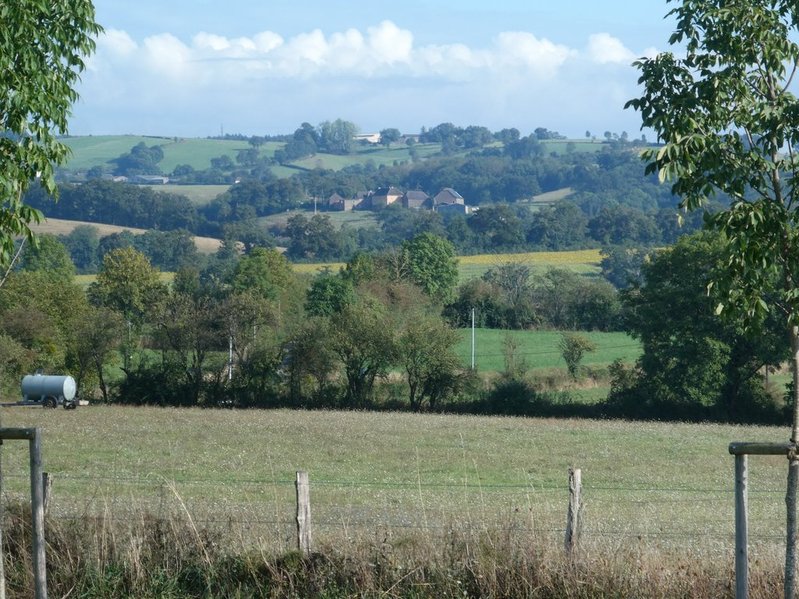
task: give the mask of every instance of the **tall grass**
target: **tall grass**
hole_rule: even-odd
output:
[[[352,539],[344,535],[307,556],[291,550],[276,552],[265,547],[246,545],[196,526],[185,517],[154,518],[142,512],[137,520],[119,523],[110,512],[98,517],[86,517],[71,521],[47,520],[48,556],[48,588],[51,596],[92,598],[165,598],[213,597],[328,598],[361,597],[410,598],[515,597],[595,599],[610,597],[719,599],[733,596],[731,556],[695,555],[656,549],[641,543],[602,542],[582,545],[576,554],[567,557],[560,544],[519,530],[511,518],[503,530],[449,527],[445,522],[437,533],[375,531],[370,538]],[[4,522],[4,549],[9,598],[31,597],[34,591],[29,554],[30,530],[23,505],[17,505],[6,511]],[[750,598],[778,597],[781,586],[779,555],[761,556],[751,577]]]

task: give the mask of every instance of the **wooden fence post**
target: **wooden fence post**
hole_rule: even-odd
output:
[[[44,523],[43,484],[40,429],[36,428],[29,442],[30,446],[30,465],[33,531],[33,562],[36,599],[47,599],[45,548]]]
[[[581,511],[582,507],[581,502],[581,469],[569,468],[569,500],[565,538],[565,549],[569,556],[573,554],[579,542],[579,538],[581,523]]]
[[[747,466],[747,454],[735,455],[735,526],[736,534],[735,541],[736,545],[735,550],[736,599],[747,599],[748,595],[748,498],[747,481],[748,477]]]
[[[309,481],[308,473],[304,471],[297,471],[296,476],[296,486],[297,508],[296,514],[297,530],[297,542],[299,551],[306,555],[311,554],[312,544]]]

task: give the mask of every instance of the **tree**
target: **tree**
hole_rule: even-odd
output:
[[[563,333],[559,345],[562,357],[566,363],[568,372],[573,379],[577,380],[580,365],[585,354],[596,350],[596,345],[589,339],[577,333]]]
[[[357,126],[353,123],[341,119],[337,119],[333,122],[325,121],[318,126],[319,145],[329,153],[338,154],[348,154],[352,152],[354,145],[354,137],[358,131]]]
[[[725,270],[724,239],[717,234],[705,232],[682,238],[671,248],[654,253],[650,260],[641,265],[642,284],[633,286],[623,292],[624,320],[627,331],[641,342],[643,352],[637,363],[638,379],[633,387],[627,386],[623,394],[636,401],[635,414],[651,417],[680,417],[728,419],[738,421],[770,415],[767,411],[771,403],[759,373],[764,366],[773,366],[782,362],[787,355],[787,341],[773,318],[755,335],[746,335],[740,323],[718,319],[714,313],[714,298],[707,293],[707,285]]]
[[[431,409],[435,409],[439,403],[456,390],[459,384],[461,363],[454,349],[459,340],[458,332],[443,323],[439,317],[422,314],[409,320],[398,337],[397,344],[398,361],[404,368],[409,391],[409,401],[413,411],[420,411],[426,403]]]
[[[98,265],[98,261],[99,237],[97,228],[89,225],[79,225],[72,230],[68,235],[60,237],[60,240],[65,246],[69,252],[72,261],[79,273],[93,273],[97,271]]]
[[[149,312],[166,290],[164,285],[160,282],[158,273],[142,253],[129,247],[112,250],[104,256],[103,265],[97,276],[97,280],[88,288],[88,294],[93,304],[107,307],[119,313],[127,323],[128,331],[126,341],[123,345],[124,370],[129,371],[129,361],[134,345],[134,333],[139,334]]]
[[[0,38],[0,264],[8,265],[14,250],[14,237],[21,236],[32,239],[29,223],[39,221],[41,214],[23,203],[23,195],[31,182],[37,180],[50,195],[57,194],[53,164],[61,164],[67,159],[68,149],[57,137],[67,132],[67,122],[71,104],[78,98],[74,86],[85,66],[84,57],[94,50],[96,37],[102,29],[95,21],[94,8],[90,0],[56,0],[49,2],[20,0],[11,5],[6,4],[1,8],[4,34]]]
[[[732,0],[721,3],[704,0],[684,0],[668,13],[676,18],[677,26],[668,43],[684,46],[683,58],[667,52],[636,62],[644,92],[626,104],[641,113],[643,126],[654,130],[664,145],[644,151],[648,173],[657,172],[662,180],[673,180],[672,190],[689,210],[699,208],[716,192],[730,198],[729,208],[715,214],[711,224],[727,236],[728,269],[715,282],[724,297],[718,304],[719,314],[737,315],[750,325],[761,322],[770,311],[780,313],[788,328],[793,355],[793,418],[790,440],[795,446],[799,440],[799,287],[796,280],[799,264],[799,188],[796,184],[799,165],[793,150],[799,145],[799,102],[791,86],[799,58],[799,44],[795,43],[799,22],[799,6],[789,0]],[[796,591],[796,510],[799,481],[799,456],[795,450],[790,455],[787,497],[788,525],[786,548],[785,596],[793,598]]]
[[[72,283],[75,273],[75,267],[65,246],[53,235],[44,234],[40,236],[35,244],[26,244],[22,253],[20,263],[22,270],[44,272],[52,278],[63,283]]]
[[[275,299],[279,296],[280,292],[288,287],[293,278],[293,273],[290,263],[281,253],[274,249],[254,248],[250,254],[241,258],[237,264],[233,275],[232,286],[235,291],[240,292],[251,290],[269,299]]]
[[[341,312],[346,305],[352,304],[355,300],[355,292],[351,280],[342,276],[323,275],[314,279],[307,293],[307,299],[305,305],[306,312],[313,316],[331,316]]]
[[[435,300],[444,303],[451,299],[457,282],[458,272],[454,247],[448,240],[429,233],[423,233],[402,244],[402,254],[405,258],[408,270],[408,278],[417,285],[429,296]]]
[[[331,350],[342,364],[347,383],[346,400],[350,407],[364,408],[371,399],[376,377],[386,375],[389,366],[396,360],[396,343],[393,328],[389,325],[390,314],[387,308],[371,295],[363,292],[355,303],[344,306],[340,313],[330,320],[329,338]]]
[[[380,131],[380,143],[388,147],[393,143],[398,141],[401,137],[401,133],[398,129],[394,128],[388,128]]]
[[[149,309],[166,289],[160,281],[158,273],[142,253],[132,248],[119,248],[111,251],[105,255],[102,268],[89,290],[89,295],[97,303],[114,309],[130,321],[141,323]]]
[[[610,246],[602,249],[600,265],[603,277],[617,288],[622,289],[642,282],[642,267],[648,257],[648,252],[637,248],[622,246]]]
[[[67,360],[75,374],[76,382],[79,394],[83,394],[89,374],[92,370],[99,386],[103,401],[107,402],[109,398],[108,386],[105,376],[105,368],[112,354],[119,346],[123,337],[125,326],[119,314],[105,307],[91,307],[77,320],[75,329],[69,337]]]
[[[342,236],[336,228],[327,214],[315,214],[309,219],[300,212],[288,218],[284,235],[290,239],[287,252],[291,258],[300,260],[307,259],[322,261],[339,258],[343,252]]]

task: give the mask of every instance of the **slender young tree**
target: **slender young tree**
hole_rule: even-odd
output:
[[[668,51],[637,62],[643,93],[626,104],[641,113],[643,126],[655,130],[662,144],[644,151],[647,173],[657,172],[662,181],[671,180],[673,192],[682,198],[682,206],[689,210],[700,208],[713,195],[727,196],[730,206],[711,217],[710,224],[727,236],[727,273],[714,282],[720,297],[716,313],[737,317],[754,329],[770,311],[782,314],[792,346],[793,388],[793,419],[790,440],[795,445],[799,439],[799,183],[796,150],[799,145],[799,103],[792,90],[799,57],[799,4],[791,0],[666,0],[677,5],[667,14],[676,20],[676,28],[669,41],[679,55]],[[785,597],[796,596],[796,497],[799,480],[799,459],[795,450],[789,454]]]

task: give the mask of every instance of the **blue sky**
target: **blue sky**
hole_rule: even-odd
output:
[[[364,133],[392,126],[409,133],[447,121],[463,126],[477,124],[495,130],[514,126],[525,134],[540,126],[581,138],[587,130],[600,137],[605,130],[639,136],[639,116],[621,106],[637,93],[637,73],[629,64],[637,57],[665,49],[671,29],[665,0],[524,0],[345,0],[136,0],[95,0],[98,21],[105,29],[78,89],[81,96],[73,111],[69,132],[77,135],[127,133],[193,137],[227,133],[262,134],[290,133],[304,121],[315,124],[340,117],[355,122]]]

